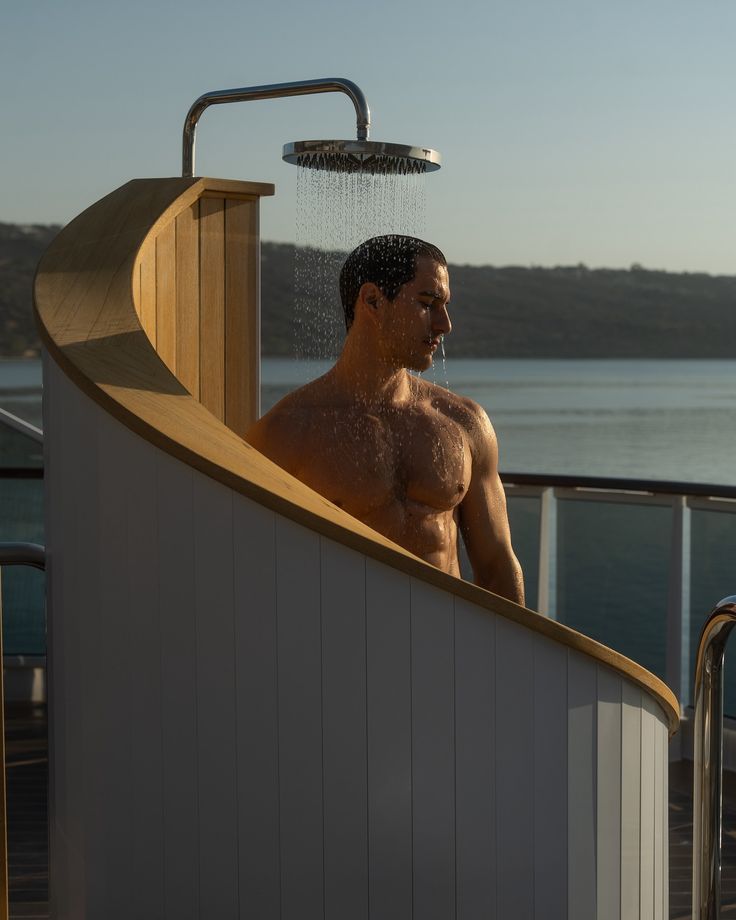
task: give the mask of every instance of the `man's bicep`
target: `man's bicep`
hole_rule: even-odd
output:
[[[505,495],[497,470],[495,469],[480,475],[475,472],[467,494],[460,507],[460,528],[473,569],[489,564],[510,547],[511,543]]]
[[[471,482],[466,496],[460,507],[459,524],[476,583],[515,601],[523,603],[523,581],[519,564],[513,551],[509,526],[505,492],[498,473],[498,452],[496,438],[487,416],[483,413],[480,442],[476,444]]]

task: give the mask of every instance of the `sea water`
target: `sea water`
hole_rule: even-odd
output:
[[[622,360],[458,359],[450,356],[442,369],[437,368],[437,383],[476,400],[488,412],[498,435],[502,471],[637,478],[736,485],[736,361],[706,360]],[[41,361],[32,359],[7,359],[0,361],[0,406],[39,427],[41,422]],[[281,396],[328,370],[333,360],[297,360],[265,357],[262,364],[262,409],[265,413]]]
[[[671,480],[736,485],[736,361],[682,360],[618,360],[460,359],[449,357],[443,369],[437,368],[436,382],[477,401],[488,412],[498,435],[502,471]],[[262,406],[264,412],[287,392],[326,371],[332,362],[264,358],[262,370]]]

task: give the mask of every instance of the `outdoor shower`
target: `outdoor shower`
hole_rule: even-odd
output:
[[[356,118],[356,138],[348,140],[305,140],[284,144],[282,154],[284,161],[297,166],[294,277],[293,347],[296,358],[322,359],[336,356],[345,332],[338,302],[337,275],[347,253],[364,239],[391,232],[423,237],[425,205],[424,176],[440,168],[441,156],[430,148],[370,140],[371,113],[363,91],[352,81],[344,78],[323,78],[310,80],[211,91],[200,96],[189,108],[183,127],[182,176],[193,177],[195,170],[195,131],[202,113],[211,105],[333,92],[345,93],[353,102]]]
[[[355,107],[357,119],[357,140],[311,140],[288,143],[283,148],[283,159],[287,162],[304,167],[337,172],[358,172],[378,174],[409,174],[430,172],[439,169],[441,164],[440,154],[431,149],[369,140],[370,111],[363,92],[354,82],[343,78],[323,78],[309,80],[213,91],[203,94],[191,106],[185,120],[183,134],[182,177],[192,177],[194,173],[196,126],[204,110],[211,105],[332,92],[343,92],[351,98]]]

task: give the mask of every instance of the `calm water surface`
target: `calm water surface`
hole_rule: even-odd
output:
[[[736,361],[534,360],[484,360],[454,359],[449,355],[445,372],[440,364],[426,373],[425,378],[475,399],[489,412],[499,438],[501,468],[506,471],[632,477],[732,484],[736,483]],[[264,412],[288,391],[327,370],[330,362],[297,362],[286,359],[265,359],[262,372]]]
[[[450,353],[444,370],[440,361],[424,377],[474,399],[489,412],[499,438],[501,468],[506,471],[611,476],[736,484],[736,361],[675,360],[659,361],[613,360],[489,360],[453,359]],[[41,422],[41,363],[35,359],[0,359],[0,406],[39,426]],[[265,358],[262,369],[262,400],[264,412],[290,390],[325,372],[331,362]]]

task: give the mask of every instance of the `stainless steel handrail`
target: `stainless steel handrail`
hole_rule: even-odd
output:
[[[692,920],[718,920],[720,913],[722,819],[723,711],[723,665],[726,642],[736,622],[736,596],[729,596],[718,603],[707,619],[701,633],[696,660],[693,789],[693,865]]]
[[[0,566],[9,565],[24,565],[45,570],[45,548],[38,544],[27,542],[0,542]]]
[[[736,486],[730,485],[676,481],[626,478],[579,476],[573,475],[525,473],[500,471],[500,478],[504,484],[534,486],[541,488],[549,487],[647,493],[654,494],[695,496],[699,497],[736,499]]]
[[[29,437],[39,443],[43,443],[43,431],[39,428],[0,407],[0,423]]]
[[[0,678],[0,766],[2,770],[0,777],[0,920],[9,920],[9,888],[7,846],[7,816],[5,774],[5,747],[4,700],[3,683]],[[45,570],[45,548],[38,544],[23,542],[0,542],[0,567],[7,565],[23,565]],[[2,606],[0,602],[0,661],[2,658]]]

